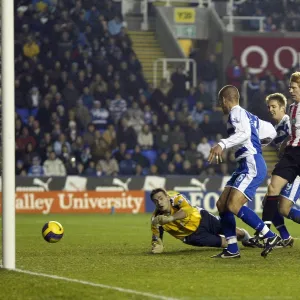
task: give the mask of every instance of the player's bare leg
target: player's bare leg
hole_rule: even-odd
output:
[[[228,245],[227,251],[226,255],[222,254],[214,257],[218,257],[225,258],[229,257],[228,253],[233,255],[230,257],[235,257],[239,254],[239,250],[237,244],[237,239],[235,233],[235,223],[234,214],[255,230],[257,230],[267,239],[267,243],[265,248],[262,253],[262,256],[266,257],[269,252],[273,249],[280,239],[279,237],[269,230],[269,229],[259,217],[250,209],[244,205],[248,200],[242,192],[234,188],[230,188],[229,192],[225,189],[227,197],[226,202],[223,197],[220,197],[221,203],[217,204],[218,209],[226,210],[220,214],[222,226]],[[224,200],[227,206],[224,209]]]

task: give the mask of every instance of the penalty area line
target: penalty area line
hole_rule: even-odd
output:
[[[181,300],[178,298],[176,298],[159,295],[146,292],[143,292],[135,290],[129,289],[113,286],[97,283],[81,280],[64,277],[60,276],[41,273],[29,271],[27,270],[17,269],[13,269],[9,271],[12,271],[17,272],[34,276],[43,277],[53,279],[60,280],[68,282],[80,284],[88,286],[96,287],[100,288],[105,289],[116,291],[123,293],[133,294],[134,295],[138,295],[150,298],[164,300]]]

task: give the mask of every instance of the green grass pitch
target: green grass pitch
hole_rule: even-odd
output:
[[[241,246],[242,259],[230,260],[222,260],[210,259],[211,255],[218,253],[220,249],[204,248],[197,248],[185,245],[166,234],[164,239],[166,248],[165,253],[158,255],[150,255],[150,214],[135,215],[17,215],[16,238],[16,248],[17,268],[34,272],[53,275],[121,288],[166,297],[157,299],[234,299],[300,299],[299,271],[300,267],[300,240],[296,240],[293,248],[276,249],[265,259],[260,256],[261,249],[249,249]],[[0,300],[13,299],[21,300],[58,299],[152,299],[142,294],[133,294],[97,286],[84,285],[77,282],[70,282],[58,279],[36,276],[0,269]],[[61,241],[55,244],[49,244],[42,239],[41,230],[44,223],[51,220],[59,221],[64,227],[65,235]],[[294,237],[300,237],[299,225],[286,221],[290,231]],[[254,231],[244,226],[251,234]]]

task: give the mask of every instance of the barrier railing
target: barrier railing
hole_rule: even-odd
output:
[[[257,20],[259,23],[259,32],[263,32],[264,30],[264,20],[267,18],[263,17],[247,16],[234,16],[228,15],[230,16],[224,16],[223,19],[225,20],[229,20],[229,21],[226,27],[228,31],[232,32],[235,31],[235,20],[242,20],[240,21],[246,20],[250,21],[253,20]]]
[[[191,71],[192,77],[192,81],[193,87],[197,87],[197,64],[195,60],[194,59],[184,58],[161,58],[156,60],[153,64],[153,82],[154,88],[158,87],[158,66],[160,62],[162,64],[162,68],[163,78],[170,82],[171,74],[171,73],[168,68],[168,63],[180,63],[185,65],[185,72],[189,74],[191,66],[192,63],[192,73]],[[186,83],[189,84],[189,82]],[[189,88],[189,86],[186,87]]]
[[[211,0],[167,0],[163,1],[155,0],[139,0],[141,1],[133,0],[113,0],[116,2],[121,2],[121,11],[123,16],[124,16],[130,11],[134,8],[135,5],[139,5],[139,11],[143,16],[143,21],[141,25],[141,30],[148,30],[149,26],[148,19],[148,3],[163,2],[165,2],[165,6],[171,6],[173,2],[174,3],[185,3],[187,7],[190,4],[199,4],[199,7],[204,7],[206,4],[209,8],[213,5],[213,1]]]

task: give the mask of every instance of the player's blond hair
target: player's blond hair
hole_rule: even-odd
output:
[[[299,88],[300,86],[300,72],[295,72],[291,75],[290,80],[290,82],[294,82],[298,84]]]
[[[281,93],[274,93],[269,95],[266,97],[266,101],[267,105],[271,100],[276,100],[278,103],[280,107],[282,107],[286,108],[287,104],[287,100],[285,96]]]

